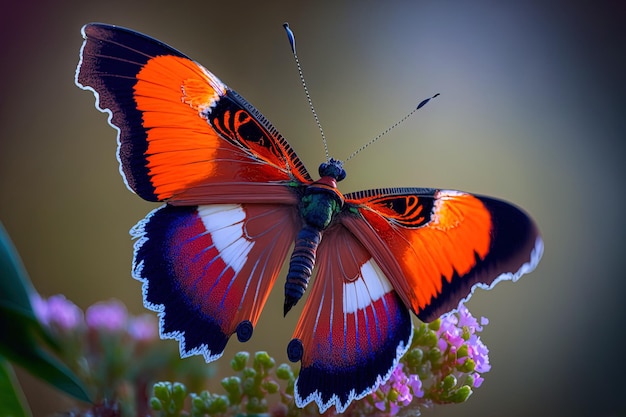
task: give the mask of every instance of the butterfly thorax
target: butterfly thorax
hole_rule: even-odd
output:
[[[323,231],[330,225],[334,216],[340,212],[344,202],[344,198],[337,188],[337,182],[343,180],[346,174],[342,167],[341,161],[330,159],[329,163],[321,163],[319,170],[321,178],[307,187],[300,201],[299,213],[303,221],[303,226],[296,238],[285,285],[285,292],[284,315],[295,305],[305,292],[314,267],[317,248],[321,240]]]
[[[330,177],[324,177],[308,186],[300,202],[300,214],[306,225],[309,225],[321,231],[327,228],[331,222],[334,215],[338,213],[343,205],[344,199],[343,195],[336,189],[336,181]]]

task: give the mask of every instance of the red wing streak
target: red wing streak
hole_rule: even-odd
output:
[[[343,215],[340,220],[364,245],[373,256],[404,302],[424,321],[430,321],[455,309],[459,302],[469,298],[475,286],[490,288],[501,279],[516,280],[520,276],[533,270],[539,261],[543,250],[543,243],[536,227],[528,215],[513,205],[496,199],[450,190],[400,188],[368,191],[345,195],[347,204],[356,215]]]

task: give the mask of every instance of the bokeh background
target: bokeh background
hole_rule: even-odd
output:
[[[538,222],[545,240],[545,256],[537,270],[517,283],[504,283],[489,292],[479,291],[468,304],[471,312],[491,319],[482,337],[491,350],[492,370],[466,405],[437,407],[426,416],[539,416],[613,416],[625,414],[626,366],[623,341],[626,320],[624,252],[626,61],[626,6],[621,2],[547,1],[495,2],[375,2],[129,1],[3,2],[0,17],[0,219],[10,232],[37,289],[45,296],[62,293],[83,308],[100,299],[119,298],[134,313],[142,312],[140,285],[129,276],[133,248],[127,230],[154,207],[126,190],[115,157],[115,132],[95,108],[93,95],[74,86],[74,74],[81,42],[80,29],[85,22],[100,21],[129,27],[159,38],[202,63],[261,110],[286,137],[312,172],[324,156],[320,136],[311,117],[281,23],[289,21],[296,34],[299,56],[333,156],[344,157],[397,120],[422,99],[438,92],[442,96],[347,165],[348,177],[341,187],[344,192],[383,186],[424,186],[452,188],[509,199],[528,210]],[[252,340],[244,346],[232,340],[225,357],[241,349],[268,351],[281,362],[299,311],[282,318],[282,284],[275,290]],[[37,417],[64,408],[68,401],[24,375],[26,392]]]

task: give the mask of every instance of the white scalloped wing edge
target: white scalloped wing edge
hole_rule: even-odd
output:
[[[472,296],[477,288],[480,288],[486,290],[490,290],[497,284],[502,281],[509,281],[516,282],[520,277],[533,271],[539,263],[543,255],[544,249],[544,244],[541,236],[538,236],[535,242],[535,246],[531,252],[529,261],[524,263],[516,272],[509,272],[499,275],[491,284],[477,283],[472,286],[468,295],[464,298],[460,300],[459,305],[465,304]],[[440,316],[444,318],[454,313],[458,312],[458,307]]]

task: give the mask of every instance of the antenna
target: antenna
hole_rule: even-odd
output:
[[[291,47],[292,51],[297,67],[302,86],[303,86],[305,94],[316,123],[320,131],[323,143],[326,159],[327,163],[329,160],[329,153],[326,139],[320,122],[317,114],[315,110],[308,90],[298,58],[296,53],[295,42],[295,37],[293,33],[289,27],[289,25],[286,21],[283,26],[287,34]]]
[[[368,142],[363,145],[351,154],[345,161],[346,162],[356,156],[356,155],[388,133],[393,129],[405,121],[410,117],[418,110],[428,103],[432,99],[440,95],[439,92],[431,97],[423,100],[410,112],[401,119],[392,125],[374,138]]]

